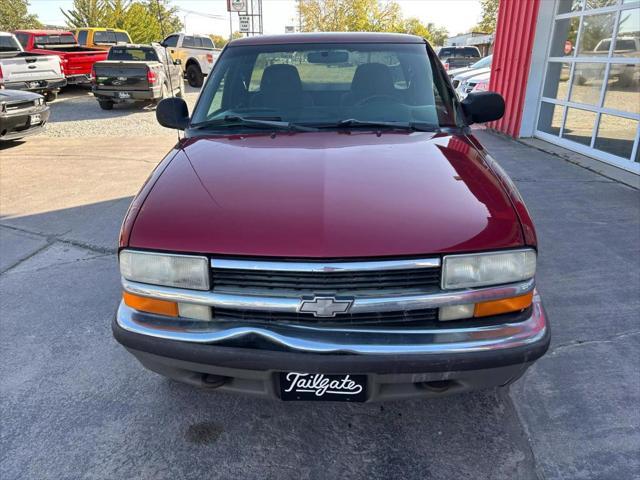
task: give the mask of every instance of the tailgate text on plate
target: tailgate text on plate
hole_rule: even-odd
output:
[[[352,401],[361,402],[366,400],[366,385],[367,379],[366,375],[337,375],[313,374],[294,372],[280,373],[280,395],[283,400],[307,400],[316,401],[320,400],[331,401]]]

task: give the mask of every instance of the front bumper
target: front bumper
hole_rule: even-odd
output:
[[[114,338],[134,354],[145,367],[169,377],[198,386],[278,398],[275,379],[278,372],[295,372],[335,374],[367,374],[369,401],[435,396],[507,384],[519,378],[530,364],[546,352],[550,339],[550,331],[540,297],[536,294],[531,308],[518,318],[511,317],[508,323],[477,326],[407,330],[379,329],[372,334],[371,330],[359,331],[295,326],[236,324],[215,321],[216,326],[204,329],[193,324],[186,324],[184,328],[163,327],[149,315],[139,313],[121,303],[113,324]]]
[[[29,110],[23,111],[13,114],[6,114],[0,115],[0,141],[19,139],[26,136],[40,133],[44,128],[48,120],[50,112],[49,107],[45,106],[43,107],[35,107]],[[31,125],[30,120],[32,114],[39,114],[41,119],[40,123],[36,125]]]
[[[5,88],[10,89],[23,90],[36,92],[57,91],[67,85],[67,81],[64,77],[60,79],[51,79],[28,81],[14,82],[5,84]]]

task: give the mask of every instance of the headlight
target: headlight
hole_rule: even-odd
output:
[[[208,259],[202,256],[180,255],[124,250],[120,253],[120,273],[127,280],[151,284],[190,289],[209,290],[209,274]]]
[[[536,252],[530,248],[522,250],[462,255],[446,255],[443,260],[442,283],[442,289],[455,289],[504,284],[526,280],[534,277],[536,268]]]

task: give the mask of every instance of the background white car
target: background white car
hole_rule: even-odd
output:
[[[447,72],[452,82],[454,88],[457,88],[461,82],[476,75],[490,71],[493,56],[489,55],[468,67],[459,68]]]
[[[175,33],[166,37],[161,43],[169,52],[174,60],[180,60],[185,75],[190,86],[195,87],[201,87],[205,77],[211,70],[221,51],[221,49],[215,47],[214,43],[208,36],[202,35],[187,35],[183,33]]]
[[[465,98],[470,92],[484,91],[488,91],[491,72],[487,70],[486,72],[478,74],[461,82],[456,90],[456,92],[461,100]]]

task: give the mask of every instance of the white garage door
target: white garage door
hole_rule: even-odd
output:
[[[554,18],[553,31],[547,57],[545,77],[538,115],[536,135],[546,140],[635,172],[640,173],[639,153],[640,123],[640,2],[636,0],[558,0]]]

